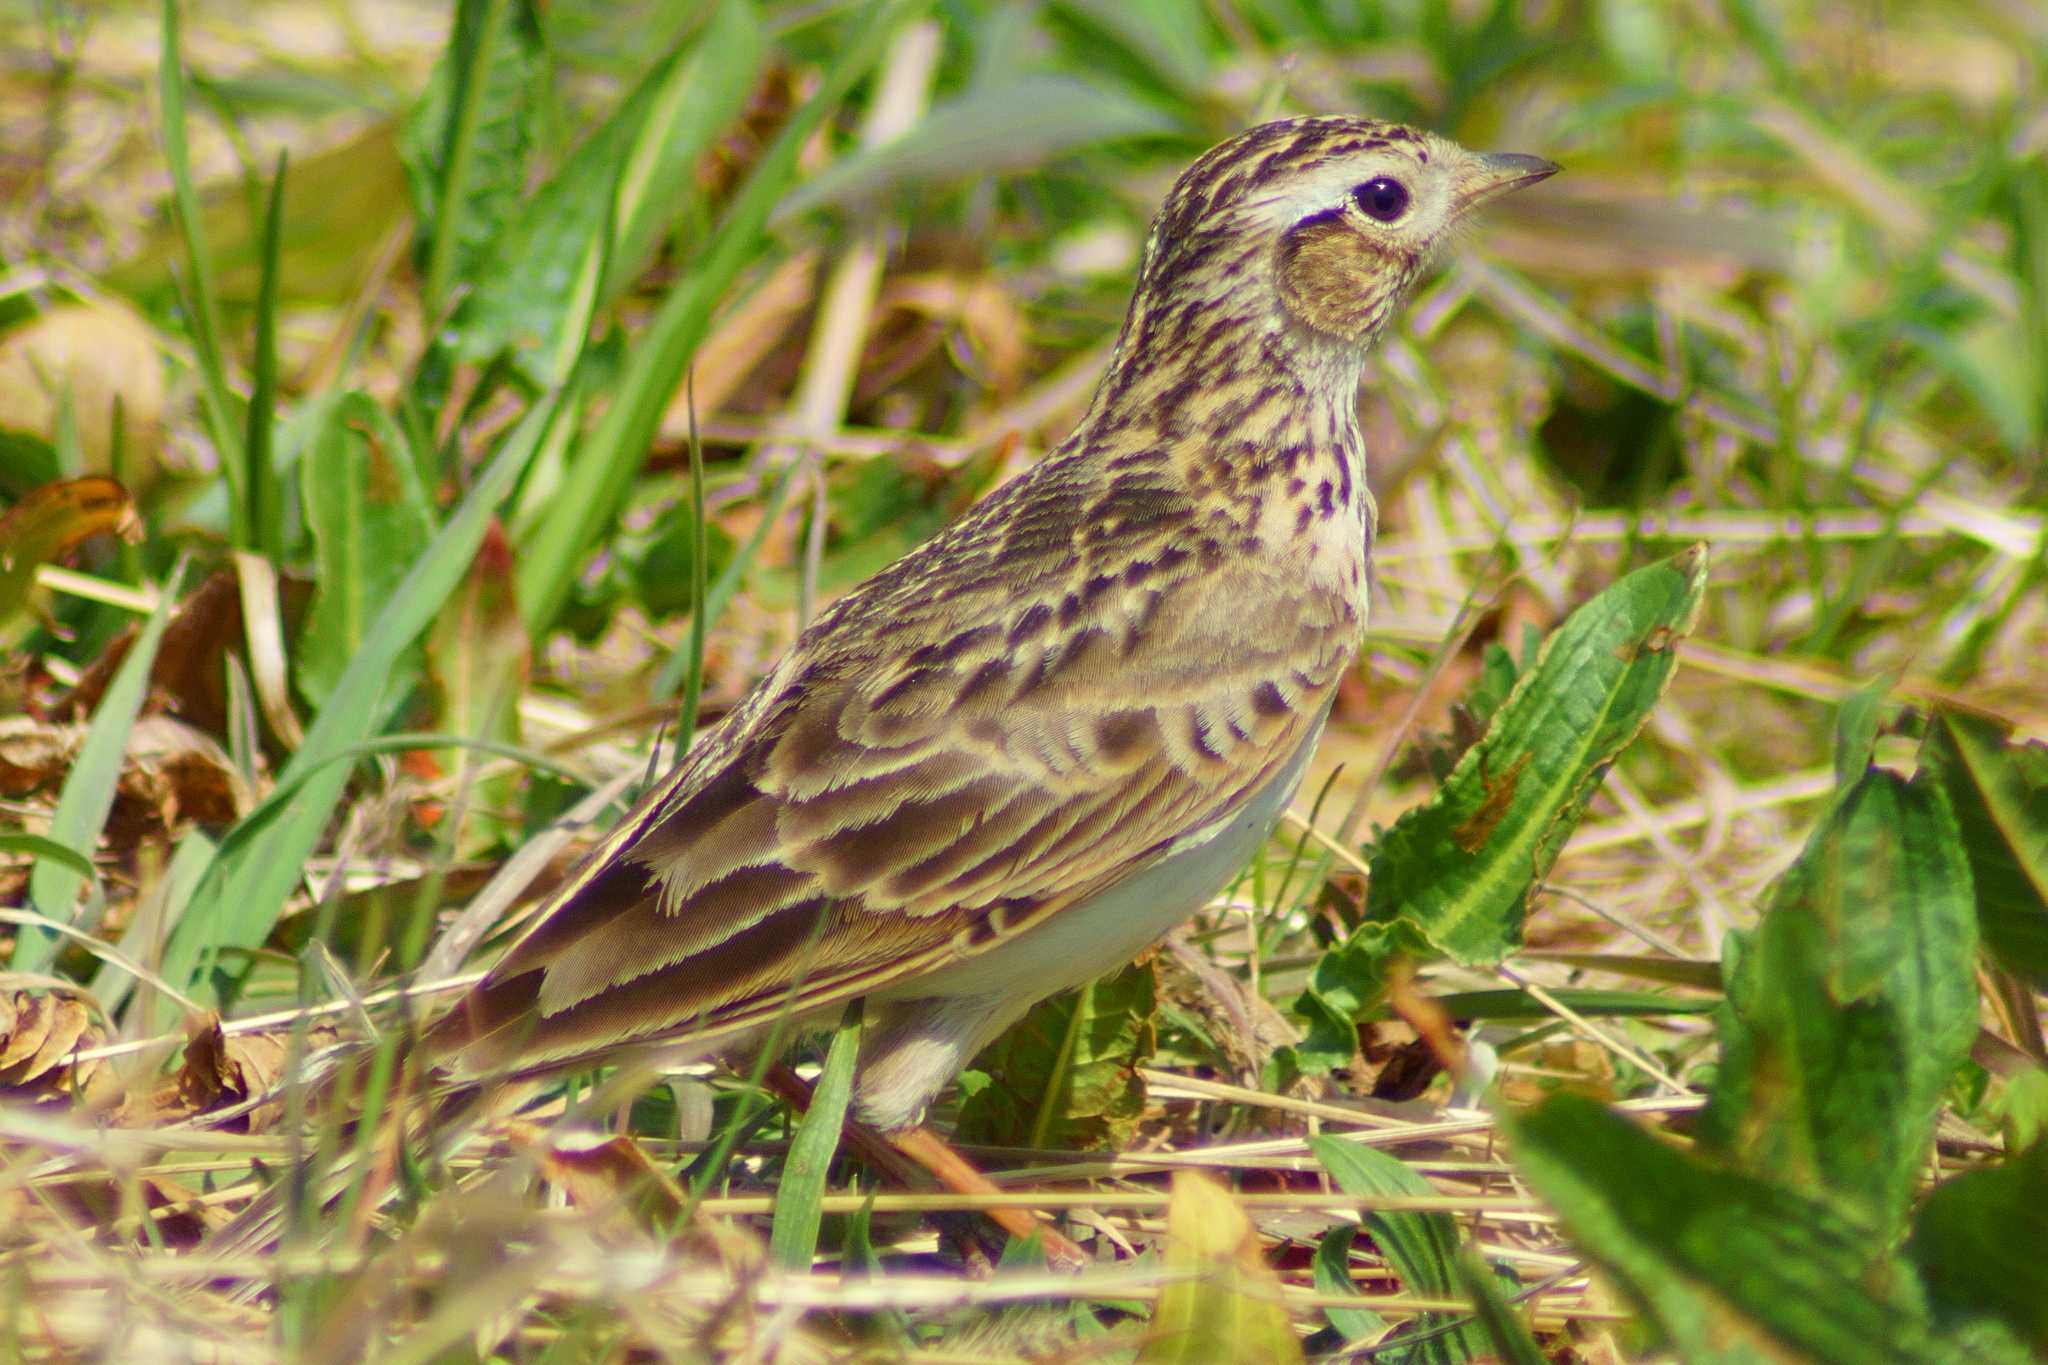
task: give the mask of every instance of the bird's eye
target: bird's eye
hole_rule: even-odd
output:
[[[1409,205],[1410,197],[1408,190],[1401,182],[1390,177],[1381,176],[1359,185],[1353,192],[1353,198],[1361,210],[1370,217],[1383,223],[1390,223],[1399,218]]]

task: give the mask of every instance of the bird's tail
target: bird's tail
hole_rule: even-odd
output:
[[[411,1038],[347,1041],[311,1053],[296,1071],[265,1092],[203,1117],[208,1127],[222,1127],[265,1107],[284,1110],[283,1130],[294,1139],[294,1149],[277,1177],[208,1240],[208,1249],[224,1256],[257,1254],[279,1243],[300,1219],[315,1220],[353,1189],[379,1202],[401,1195],[404,1183],[390,1177],[406,1144],[415,1168],[440,1172],[489,1130],[493,1119],[519,1106],[534,1087],[507,1083],[504,1077],[450,1080],[431,1067],[432,1051],[417,1034]]]

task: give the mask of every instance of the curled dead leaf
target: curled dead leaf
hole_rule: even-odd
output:
[[[98,1047],[106,1037],[87,1000],[66,992],[23,989],[0,993],[0,1098],[51,1103],[83,1094],[91,1104],[105,1097],[112,1080],[98,1061],[76,1062],[76,1053]]]
[[[140,537],[142,525],[126,490],[114,479],[98,475],[46,483],[31,490],[0,515],[0,619],[5,619],[27,601],[39,566],[63,556],[92,536],[114,533],[132,541]]]
[[[159,1118],[179,1117],[240,1103],[273,1088],[284,1078],[293,1054],[293,1026],[228,1035],[217,1012],[196,1016],[189,1026],[184,1058],[170,1094],[159,1099]],[[273,1123],[282,1111],[282,1102],[263,1105],[245,1117],[246,1131],[260,1131]],[[304,1046],[307,1053],[334,1043],[339,1035],[331,1025],[315,1024],[307,1028]]]
[[[118,853],[145,836],[167,832],[186,819],[215,827],[231,824],[254,803],[246,780],[222,748],[206,735],[173,717],[145,715],[132,727],[116,787],[116,802],[106,824],[107,841]],[[47,725],[25,716],[0,719],[0,795],[12,797],[54,796],[88,734],[88,725]]]

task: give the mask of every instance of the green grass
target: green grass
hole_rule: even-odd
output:
[[[460,1360],[700,1359],[779,1349],[797,1359],[1201,1358],[1276,1351],[1272,1292],[1309,1355],[1384,1344],[1376,1359],[2016,1359],[2048,1348],[2036,1209],[2048,1206],[2048,757],[2048,535],[2048,23],[2020,5],[1130,3],[463,3],[451,17],[388,7],[1,4],[8,191],[0,205],[0,902],[0,1357]],[[418,1078],[369,1053],[351,1130],[286,1108],[224,1133],[186,1116],[264,1091],[337,1035],[401,1039],[421,1004],[480,968],[640,781],[767,670],[804,618],[1061,440],[1088,400],[1157,198],[1200,150],[1264,116],[1365,111],[1567,167],[1472,230],[1371,361],[1360,404],[1382,517],[1373,623],[1292,828],[1169,952],[1023,1022],[942,1110],[1002,1181],[1064,1212],[1098,1264],[1049,1279],[1017,1252],[977,1283],[955,1231],[739,1077],[569,1078],[490,1145],[447,1154],[420,1140]],[[1201,1148],[1260,1233],[1251,1249],[1214,1245],[1162,1153]],[[1466,1022],[1467,1071],[1400,1082],[1449,1018]],[[574,1108],[635,1142],[547,1148],[542,1133]],[[281,1238],[235,1221],[263,1192],[292,1193]],[[205,1009],[228,1020],[215,1048],[182,1046]]]

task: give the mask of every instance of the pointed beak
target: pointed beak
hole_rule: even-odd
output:
[[[1461,214],[1492,198],[1534,184],[1555,174],[1562,168],[1555,163],[1539,157],[1516,153],[1489,153],[1472,156],[1461,178],[1456,200],[1457,208]]]

